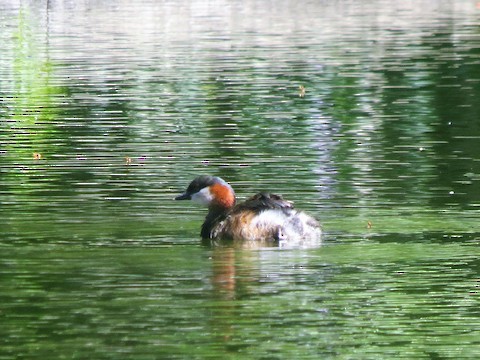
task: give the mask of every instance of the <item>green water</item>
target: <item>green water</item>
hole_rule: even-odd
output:
[[[281,1],[267,4],[250,1],[108,2],[2,1],[0,10],[0,359],[319,359],[426,359],[477,358],[480,354],[479,267],[480,217],[480,107],[480,62],[479,11],[475,2]],[[241,199],[263,190],[279,193],[323,222],[325,245],[312,249],[252,249],[203,247],[198,237],[205,210],[173,200],[197,174],[218,174],[230,182]]]

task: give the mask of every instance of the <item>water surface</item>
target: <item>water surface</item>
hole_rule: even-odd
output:
[[[93,358],[97,359],[212,358],[380,358],[476,358],[480,352],[479,281],[480,197],[479,126],[480,66],[479,10],[475,2],[283,1],[266,4],[249,1],[138,1],[107,2],[73,1],[4,1],[0,3],[0,248],[0,358]],[[201,247],[198,235],[205,210],[173,200],[197,174],[212,174],[228,179],[241,199],[263,189],[279,193],[321,220],[326,234],[322,248],[290,250]]]

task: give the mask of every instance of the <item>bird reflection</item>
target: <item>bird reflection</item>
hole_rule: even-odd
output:
[[[236,248],[232,246],[225,246],[212,248],[212,268],[213,272],[212,276],[213,296],[214,306],[211,321],[216,334],[220,336],[220,341],[228,344],[235,336],[235,325],[239,320],[239,312],[241,308],[238,301],[250,296],[256,294],[256,289],[259,285],[259,276],[258,269],[255,264],[258,257],[257,253],[253,251]]]

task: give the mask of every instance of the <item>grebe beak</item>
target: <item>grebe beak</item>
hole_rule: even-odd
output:
[[[182,194],[174,198],[174,200],[191,200],[191,194],[185,193],[183,194]]]

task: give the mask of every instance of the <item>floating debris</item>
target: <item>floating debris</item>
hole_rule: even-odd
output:
[[[132,159],[130,157],[126,156],[125,157],[125,165],[129,166],[130,165],[132,164]]]
[[[38,160],[42,159],[42,155],[40,153],[34,152],[33,154],[33,158],[36,160]]]
[[[373,225],[371,221],[368,221],[367,224],[367,229],[371,229]]]
[[[303,98],[305,95],[306,90],[304,86],[302,85],[300,85],[299,88],[299,97]]]

